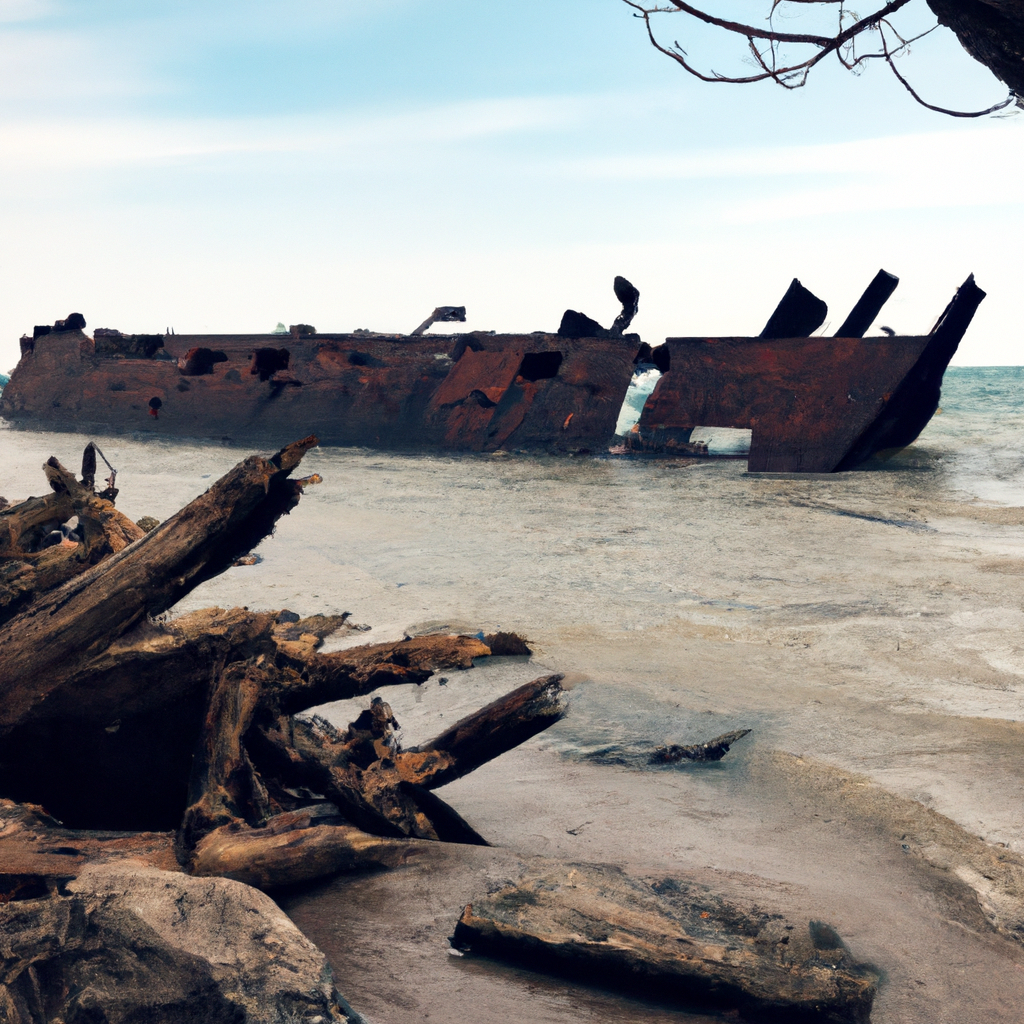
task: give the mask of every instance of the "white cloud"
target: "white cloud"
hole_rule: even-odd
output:
[[[1020,165],[1024,152],[1024,122],[1013,120],[987,124],[969,131],[955,130],[822,144],[779,147],[735,148],[699,152],[603,157],[562,162],[563,173],[601,179],[673,181],[700,178],[786,176],[790,175],[887,173],[931,166],[935,170],[951,165],[960,168],[1004,160]]]
[[[29,111],[80,110],[102,98],[131,98],[163,91],[157,79],[142,70],[137,56],[128,47],[115,55],[111,44],[100,45],[95,38],[86,33],[18,27],[0,32],[0,102],[9,110]]]
[[[631,155],[559,162],[558,171],[569,178],[644,183],[703,182],[711,184],[705,211],[736,225],[803,217],[898,209],[953,208],[1020,204],[1019,169],[1024,163],[1024,123],[1015,120],[990,123],[967,131],[957,130],[814,145],[717,150],[680,154]]]
[[[958,208],[1020,203],[1016,169],[1024,164],[1024,122],[1002,121],[972,128],[838,143],[570,159],[559,159],[560,143],[541,148],[519,144],[501,153],[506,172],[596,184],[702,182],[701,218],[739,224],[897,209]],[[577,132],[615,109],[635,109],[638,97],[556,96],[476,100],[395,111],[252,118],[111,117],[10,119],[0,124],[5,176],[22,171],[173,165],[215,157],[323,156],[348,167],[384,157],[410,161],[429,153],[433,159],[453,159],[460,146],[526,134]]]
[[[463,102],[401,112],[356,116],[327,115],[269,118],[169,118],[141,117],[12,119],[0,124],[0,148],[5,154],[5,170],[167,163],[222,154],[300,154],[347,155],[362,159],[375,151],[403,152],[412,160],[418,146],[440,146],[525,132],[549,131],[577,122],[587,105],[585,99],[563,97],[552,99],[516,98]]]

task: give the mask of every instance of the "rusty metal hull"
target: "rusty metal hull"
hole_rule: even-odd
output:
[[[665,372],[639,418],[632,448],[693,453],[687,442],[696,426],[746,427],[752,430],[748,469],[760,472],[825,472],[853,468],[878,451],[909,445],[936,411],[944,372],[985,293],[969,277],[927,337],[770,337],[773,323],[797,332],[824,316],[825,306],[795,281],[760,338],[671,338],[653,351],[635,335],[582,338],[541,333],[410,336],[363,333],[303,336],[299,325],[292,335],[130,336],[99,330],[95,340],[68,325],[85,323],[79,313],[32,339],[23,338],[23,357],[0,397],[0,415],[16,425],[44,429],[272,440],[315,432],[325,443],[400,450],[598,450],[609,444],[636,363],[650,359]],[[868,322],[894,287],[895,278],[882,271],[844,325]],[[626,295],[635,310],[635,288]]]
[[[828,472],[854,468],[878,452],[905,447],[915,440],[937,409],[943,375],[985,294],[969,276],[927,337],[669,338],[659,355],[667,370],[647,402],[638,425],[639,445],[649,450],[680,449],[696,426],[751,428],[752,434],[747,470],[759,472]]]
[[[269,440],[315,432],[325,443],[402,450],[494,450],[504,447],[557,450],[601,449],[611,440],[639,347],[637,338],[569,339],[547,334],[422,336],[355,334],[297,338],[269,335],[165,336],[164,347],[148,358],[126,341],[126,355],[97,354],[95,342],[78,329],[42,335],[24,355],[0,398],[0,415],[17,426],[38,429]],[[279,352],[278,346],[288,349],[288,368],[261,379],[253,354],[256,350]],[[191,372],[202,349],[218,357],[205,360],[205,372]]]
[[[750,428],[752,432],[748,469],[757,472],[830,472],[837,469],[853,446],[885,410],[904,378],[909,374],[928,346],[928,336],[881,338],[670,338],[666,343],[671,364],[645,405],[638,427],[644,446],[652,450],[667,450],[689,438],[689,431],[697,426]]]

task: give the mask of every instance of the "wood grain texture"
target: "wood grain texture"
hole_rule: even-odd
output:
[[[349,824],[323,823],[312,812],[305,810],[276,815],[259,828],[252,828],[240,823],[219,828],[203,838],[196,849],[190,868],[192,874],[200,876],[223,876],[266,890],[305,882],[339,873],[400,866],[422,849],[422,842],[417,840],[389,838],[368,834]]]
[[[451,941],[457,948],[518,961],[549,973],[561,973],[604,986],[622,986],[649,995],[666,997],[688,1007],[710,1004],[750,1013],[757,1020],[867,1024],[879,976],[873,968],[856,962],[833,929],[819,922],[789,923],[779,916],[740,907],[701,886],[672,878],[640,880],[610,866],[540,861],[521,876],[466,906]]]
[[[201,583],[219,573],[270,533],[279,517],[297,504],[300,491],[288,478],[306,450],[318,443],[312,436],[285,449],[269,460],[251,455],[199,497],[154,530],[61,587],[0,628],[0,737],[36,709],[45,715],[44,703],[59,686],[73,686],[74,677],[88,661],[143,619],[161,613]]]

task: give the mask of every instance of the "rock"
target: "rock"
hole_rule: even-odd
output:
[[[160,525],[160,521],[152,516],[142,516],[135,524],[147,533],[148,533]]]
[[[690,1006],[712,1004],[751,1014],[754,1019],[864,1024],[868,1021],[879,975],[873,967],[856,962],[832,927],[817,921],[793,923],[754,908],[742,909],[700,885],[676,878],[645,880],[630,877],[616,867],[537,860],[515,881],[509,881],[465,907],[451,941],[453,947],[519,961],[543,971],[569,975],[591,983],[636,989]]]
[[[324,954],[305,938],[270,898],[244,884],[224,879],[196,878],[143,866],[123,864],[89,866],[58,895],[12,901],[0,906],[0,1019],[17,1024],[36,1024],[41,1021],[170,1024],[194,1021],[206,1024],[323,1024],[361,1020],[338,994]]]

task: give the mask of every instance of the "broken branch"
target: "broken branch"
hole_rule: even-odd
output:
[[[704,743],[688,745],[670,745],[657,748],[650,756],[650,763],[655,764],[675,763],[681,760],[700,761],[718,761],[729,751],[731,745],[750,733],[751,729],[741,729],[724,734]]]
[[[285,448],[269,461],[255,455],[246,459],[195,500],[157,528],[47,596],[0,628],[0,668],[8,686],[0,712],[0,737],[49,698],[57,688],[70,683],[85,663],[146,616],[159,614],[205,580],[221,572],[271,532],[277,519],[297,504],[299,494],[287,477],[316,439],[312,436]]]
[[[197,846],[190,864],[191,874],[202,876],[223,876],[263,889],[298,884],[342,872],[399,866],[422,849],[422,842],[405,838],[397,839],[368,834],[351,825],[320,823],[313,808],[274,816],[261,829],[238,823],[222,826],[203,838]]]
[[[488,761],[517,746],[562,718],[566,712],[561,674],[552,674],[530,682],[493,702],[477,712],[462,719],[439,736],[425,744],[408,752],[413,754],[444,753],[451,761],[447,764],[439,764],[430,775],[424,777],[422,784],[430,788],[436,788],[469,773]]]

